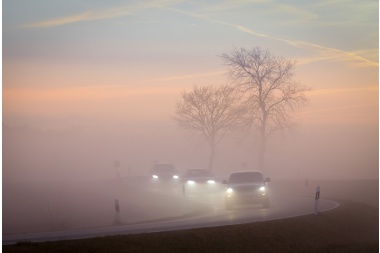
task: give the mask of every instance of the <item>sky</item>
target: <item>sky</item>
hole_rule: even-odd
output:
[[[300,133],[294,148],[299,152],[312,143],[320,147],[319,151],[328,151],[317,140],[330,140],[334,145],[324,142],[325,146],[341,151],[350,147],[349,151],[340,153],[338,160],[356,153],[355,165],[366,164],[365,177],[378,177],[378,76],[379,10],[378,1],[368,0],[360,1],[338,0],[308,1],[287,0],[283,1],[261,0],[187,1],[176,0],[138,1],[93,1],[79,0],[73,1],[3,0],[2,47],[2,100],[3,126],[14,127],[26,126],[43,130],[64,131],[68,129],[79,128],[86,133],[115,135],[127,142],[132,137],[136,143],[140,134],[151,140],[157,137],[157,142],[170,139],[170,133],[179,134],[170,118],[174,112],[175,105],[184,90],[189,90],[195,85],[216,85],[228,83],[227,69],[219,56],[236,48],[262,48],[274,54],[297,62],[295,80],[311,88],[307,95],[310,103],[294,115]],[[16,141],[11,138],[2,147],[7,152],[8,145],[15,145]],[[335,175],[345,171],[343,162],[339,171]],[[7,166],[14,161],[5,157]],[[316,160],[322,154],[313,152]],[[148,157],[149,162],[157,158]],[[167,159],[175,159],[166,154]]]

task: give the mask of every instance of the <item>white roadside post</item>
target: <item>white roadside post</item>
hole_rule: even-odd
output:
[[[316,189],[315,198],[315,202],[314,213],[316,216],[319,212],[318,208],[319,204],[320,192],[320,186],[317,186]]]

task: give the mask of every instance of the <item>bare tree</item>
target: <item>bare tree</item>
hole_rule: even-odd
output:
[[[223,61],[229,68],[230,77],[235,85],[244,95],[244,104],[250,108],[251,114],[251,123],[259,132],[259,142],[258,163],[259,169],[264,169],[265,164],[265,156],[268,137],[275,132],[291,128],[290,120],[291,116],[295,109],[305,104],[308,101],[304,93],[310,89],[293,81],[295,65],[296,62],[272,55],[269,51],[262,50],[258,47],[251,50],[243,49],[235,49],[229,54],[223,54],[221,57]]]
[[[201,133],[208,143],[211,150],[209,161],[209,169],[212,170],[215,153],[215,147],[230,130],[243,125],[245,111],[239,102],[239,96],[232,87],[226,85],[215,87],[216,86],[199,87],[195,86],[191,92],[183,92],[181,100],[177,102],[174,119],[177,123],[179,127],[185,129]]]

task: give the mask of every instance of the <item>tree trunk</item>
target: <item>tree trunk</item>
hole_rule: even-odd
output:
[[[262,123],[260,127],[260,140],[258,156],[258,169],[262,171],[266,170],[265,169],[265,160],[266,148],[267,140],[266,129],[267,117],[266,112],[263,112],[263,118]]]
[[[266,137],[265,135],[261,135],[260,138],[260,143],[258,155],[258,169],[262,171],[266,170],[265,169],[265,163],[266,145],[266,141],[267,143]]]
[[[260,80],[258,87],[259,85],[259,104],[262,116],[261,120],[260,133],[260,140],[258,156],[258,170],[264,171],[265,162],[266,142],[266,132],[267,114],[268,116],[266,109],[265,102],[263,99],[263,94],[262,87],[263,87],[261,82]]]
[[[208,168],[210,171],[213,170],[214,157],[215,153],[215,144],[213,140],[210,144],[211,151],[209,159],[209,164]]]

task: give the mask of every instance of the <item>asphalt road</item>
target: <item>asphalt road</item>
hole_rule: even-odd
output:
[[[192,207],[181,209],[184,215],[190,210],[195,215],[188,215],[187,218],[171,217],[166,218],[162,215],[164,221],[156,222],[146,222],[135,224],[110,226],[97,228],[23,234],[11,235],[6,235],[2,237],[3,245],[12,244],[22,241],[38,242],[89,238],[120,234],[143,233],[179,230],[204,227],[211,227],[264,221],[298,216],[315,213],[315,201],[313,196],[291,195],[282,192],[270,191],[271,200],[271,204],[269,208],[264,208],[259,205],[238,206],[231,211],[224,210],[224,202],[223,193],[224,185],[218,184],[211,187],[200,189],[196,187],[183,189],[181,184],[162,184],[150,181],[148,178],[140,178],[131,180],[118,182],[122,185],[126,183],[135,189],[142,189],[146,190],[148,195],[153,196],[158,202],[165,199],[169,196],[183,205]],[[321,212],[329,210],[338,206],[338,203],[320,198],[318,209]],[[200,208],[202,212],[194,212],[194,207]]]

